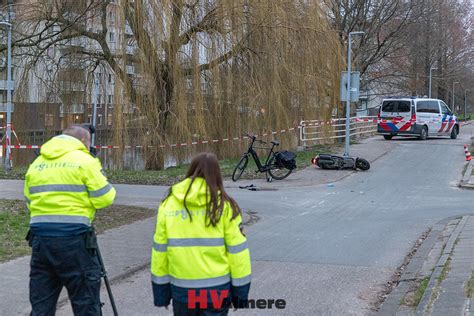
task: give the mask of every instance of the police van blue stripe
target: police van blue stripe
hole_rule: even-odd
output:
[[[399,130],[396,125],[390,122],[388,122],[386,123],[388,127],[391,127],[389,128],[393,131],[397,131]]]

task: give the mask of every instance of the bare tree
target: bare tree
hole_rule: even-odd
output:
[[[378,1],[366,0],[323,0],[326,6],[327,14],[334,27],[338,32],[340,41],[342,45],[347,45],[348,34],[353,31],[364,31],[365,33],[354,49],[354,59],[357,60],[358,68],[362,75],[373,65],[375,65],[396,52],[403,44],[407,28],[410,24],[415,23],[418,17],[415,10],[417,1],[382,0]]]

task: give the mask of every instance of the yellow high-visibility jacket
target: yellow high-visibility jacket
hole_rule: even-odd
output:
[[[25,177],[24,195],[31,215],[30,226],[35,225],[49,224],[80,225],[90,226],[94,218],[96,209],[104,208],[112,204],[116,194],[115,190],[103,175],[100,161],[91,155],[81,141],[68,135],[61,135],[53,138],[44,144],[41,149],[40,155],[30,166]]]
[[[191,183],[191,178],[186,179],[172,187],[170,195],[165,199],[159,208],[151,260],[151,268],[152,280],[155,298],[155,305],[160,306],[168,305],[170,297],[182,301],[185,296],[175,292],[185,289],[211,288],[228,289],[246,286],[246,293],[240,294],[241,298],[247,296],[251,277],[251,270],[250,255],[246,239],[241,230],[242,219],[241,214],[232,220],[232,210],[230,204],[226,202],[222,216],[216,226],[207,225],[206,218],[206,205],[210,199],[206,197],[207,184],[203,178],[196,177],[186,199],[186,204],[192,216],[191,221],[182,201]],[[167,288],[162,288],[170,284],[171,295],[166,294]],[[161,295],[165,297],[156,297]]]

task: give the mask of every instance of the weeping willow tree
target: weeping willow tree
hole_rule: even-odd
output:
[[[124,145],[131,142],[146,146],[146,169],[159,169],[163,167],[163,150],[160,145],[172,143],[242,135],[244,131],[256,132],[293,126],[302,119],[328,118],[337,102],[338,80],[341,67],[341,49],[337,35],[329,26],[318,0],[181,0],[89,1],[43,0],[24,11],[25,23],[34,23],[35,34],[26,35],[16,40],[14,45],[30,52],[34,63],[53,45],[60,45],[63,41],[75,38],[85,38],[92,44],[74,51],[75,55],[85,56],[89,62],[84,64],[91,71],[100,64],[116,75],[114,121],[114,142]]]

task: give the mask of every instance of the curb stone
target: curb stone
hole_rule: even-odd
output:
[[[438,279],[440,276],[444,266],[449,258],[454,248],[457,239],[467,221],[467,217],[464,215],[451,235],[442,254],[437,263],[434,271],[430,278],[427,288],[424,293],[422,298],[416,310],[416,315],[423,315],[427,312],[430,307],[431,300],[435,288],[438,283]]]

